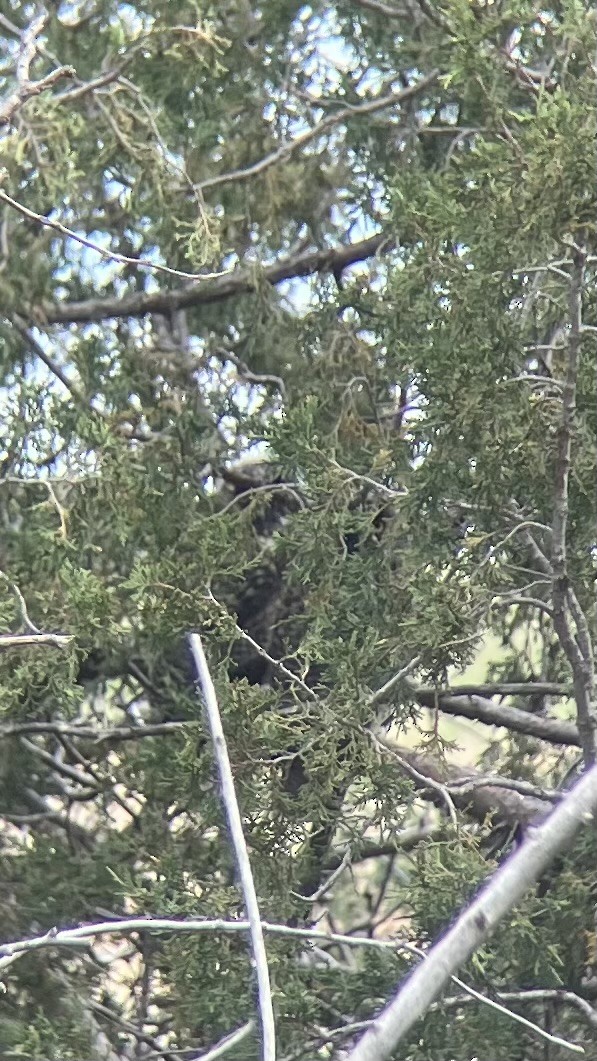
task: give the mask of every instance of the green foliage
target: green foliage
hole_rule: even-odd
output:
[[[442,687],[473,664],[477,681],[572,683],[571,664],[554,630],[550,583],[527,539],[551,556],[563,433],[562,397],[571,345],[570,271],[581,244],[586,253],[567,505],[567,572],[594,639],[596,438],[595,12],[579,0],[538,8],[528,0],[417,2],[394,19],[373,3],[103,1],[50,6],[27,76],[34,82],[66,63],[77,71],[24,100],[2,128],[1,190],[24,209],[2,202],[1,228],[0,625],[3,634],[62,633],[70,647],[0,645],[0,897],[7,942],[86,921],[141,916],[238,920],[244,911],[213,755],[185,639],[190,630],[201,631],[217,692],[262,914],[270,922],[369,936],[371,945],[352,947],[273,935],[266,938],[281,1058],[328,1059],[349,1046],[414,966],[414,954],[373,943],[406,937],[426,949],[507,855],[495,830],[520,826],[507,788],[490,808],[457,794],[458,830],[436,781],[462,766],[545,787],[566,785],[576,752],[515,731],[445,727],[441,710],[425,711],[413,685]],[[198,1056],[255,1015],[253,972],[246,935],[216,930],[187,935],[106,937],[80,949],[36,950],[2,969],[0,1055],[54,1061],[191,1051]],[[595,959],[594,836],[589,834],[545,876],[470,962],[462,977],[482,994],[560,989],[590,996]],[[535,1033],[451,986],[395,1053],[409,1061],[547,1057]],[[591,1050],[595,1034],[578,1009],[534,998],[511,1003],[525,1017]],[[18,86],[13,61],[30,9],[12,2],[1,19],[6,48],[0,87],[5,102]],[[546,701],[542,694],[501,697],[507,707],[574,717],[566,689]],[[334,253],[376,231],[385,243],[344,269]],[[362,106],[433,74],[423,90],[366,111]],[[258,1029],[227,1054],[242,1061],[261,1056]],[[373,721],[389,728],[394,755],[373,738]],[[328,891],[320,888],[349,849],[350,860]],[[281,282],[269,283],[270,265],[290,261]],[[122,256],[168,267],[168,273],[122,261]],[[403,676],[383,698],[374,696],[398,671]],[[52,224],[104,249],[104,256]],[[550,1061],[566,1054],[550,1043]]]

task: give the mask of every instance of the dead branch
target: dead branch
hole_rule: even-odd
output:
[[[488,882],[474,901],[463,911],[454,924],[428,953],[425,961],[414,970],[348,1055],[347,1061],[383,1061],[393,1053],[403,1038],[439,995],[451,977],[494,932],[498,925],[559,855],[568,847],[581,827],[593,821],[597,805],[597,766],[592,766],[543,823],[531,831],[519,849],[513,853]]]
[[[245,838],[240,810],[238,805],[228,751],[215,691],[204,652],[200,636],[196,633],[189,635],[189,642],[204,700],[221,785],[222,797],[227,817],[250,927],[250,934],[256,973],[262,1037],[263,1061],[276,1061],[275,1028],[269,971],[258,901]]]

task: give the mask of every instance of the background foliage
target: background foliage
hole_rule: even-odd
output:
[[[84,921],[135,915],[237,918],[243,909],[185,636],[200,629],[208,651],[229,745],[263,917],[274,923],[325,927],[360,938],[434,940],[537,816],[592,746],[581,713],[594,694],[590,665],[581,678],[563,638],[559,591],[581,652],[594,633],[596,405],[595,10],[580,0],[537,4],[529,0],[338,0],[334,3],[80,2],[33,5],[0,3],[2,46],[0,271],[1,551],[0,617],[5,633],[32,635],[30,645],[1,645],[0,884],[4,942]],[[1,1056],[41,1059],[195,1057],[253,1016],[255,998],[246,939],[225,933],[159,937],[138,933],[75,950],[30,952],[4,970],[0,1023]],[[467,983],[559,1035],[595,1051],[595,841],[589,832],[468,966]],[[268,939],[281,1058],[339,1057],[413,964],[402,951]],[[561,1058],[568,1053],[454,988],[399,1049],[408,1060]],[[461,787],[475,770],[528,788]],[[260,1052],[254,1031],[227,1054],[248,1061]],[[35,641],[35,631],[70,636],[67,648]],[[344,868],[327,892],[320,887],[345,857]]]

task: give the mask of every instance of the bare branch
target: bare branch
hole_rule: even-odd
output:
[[[339,471],[349,482],[353,481],[362,482],[384,496],[394,499],[400,499],[407,496],[408,492],[407,488],[393,489],[377,481],[366,475],[354,471],[341,465],[332,457],[327,458],[330,465]]]
[[[148,737],[169,735],[197,727],[201,724],[193,719],[132,726],[125,726],[102,729],[89,725],[52,721],[10,722],[0,723],[0,739],[28,734],[49,734],[61,737],[70,737],[93,741],[97,744],[142,739]]]
[[[118,79],[123,71],[125,65],[124,63],[119,66],[98,76],[90,81],[77,83],[76,87],[60,93],[54,97],[54,103],[59,104],[72,103],[86,95],[94,92]]]
[[[380,0],[351,0],[355,5],[365,9],[370,10],[387,18],[404,18],[407,14],[406,9],[399,9],[384,3]]]
[[[50,324],[81,323],[121,318],[139,317],[152,313],[168,314],[173,310],[192,306],[213,304],[255,291],[263,283],[275,285],[287,280],[320,272],[340,272],[351,265],[375,256],[384,247],[389,247],[392,241],[382,233],[360,242],[332,250],[326,249],[301,253],[263,268],[256,266],[240,268],[206,283],[194,283],[169,291],[139,292],[123,298],[113,297],[97,298],[79,302],[46,303],[38,309],[40,317]]]
[[[0,106],[0,128],[10,123],[18,112],[30,99],[53,87],[58,81],[75,77],[75,69],[71,66],[60,66],[39,80],[34,82],[30,78],[30,68],[39,50],[38,37],[43,31],[47,18],[47,13],[43,12],[36,16],[20,36],[20,45],[16,63],[15,73],[17,88]]]
[[[200,637],[197,633],[189,635],[189,642],[203,696],[214,746],[214,750],[222,791],[222,797],[228,821],[249,921],[252,947],[256,970],[262,1035],[263,1061],[275,1061],[276,1054],[275,1041],[275,1027],[268,964],[259,908],[240,812],[236,796],[233,777],[215,691]]]
[[[145,268],[181,279],[200,281],[211,281],[232,275],[230,270],[211,273],[195,273],[178,270],[153,262],[149,259],[130,257],[107,249],[80,235],[60,222],[31,210],[0,189],[0,200],[28,219],[54,231],[65,237],[73,240],[79,244],[98,253],[101,257],[114,262],[141,268]]]
[[[29,99],[38,95],[52,87],[60,80],[75,78],[75,69],[70,66],[63,66],[54,70],[39,81],[23,83],[16,92],[8,98],[0,109],[0,126],[10,124],[16,113]]]
[[[27,632],[36,635],[40,635],[41,631],[34,625],[29,616],[26,602],[19,588],[16,583],[12,582],[4,572],[0,570],[0,580],[4,581],[13,592],[19,604],[21,615],[21,622]]]
[[[207,516],[206,519],[213,520],[218,520],[235,506],[239,503],[246,502],[247,498],[260,494],[277,492],[286,493],[293,497],[297,505],[297,509],[305,509],[305,503],[297,492],[300,487],[298,483],[289,482],[287,483],[267,483],[251,487],[236,495],[226,505]]]
[[[496,997],[503,1002],[513,1002],[523,1004],[531,1004],[539,1002],[553,1002],[557,1004],[570,1006],[577,1009],[592,1028],[597,1030],[597,1012],[587,1000],[570,991],[561,989],[529,989],[529,990],[497,992]],[[460,996],[444,998],[438,1003],[433,1003],[433,1009],[454,1008],[477,1000],[477,994],[469,994]],[[488,1001],[484,995],[483,1002]],[[470,988],[466,988],[469,993]]]
[[[372,695],[369,702],[371,706],[385,701],[388,695],[395,687],[400,685],[417,666],[420,662],[421,657],[418,655],[413,658],[378,689]]]
[[[37,357],[62,384],[75,400],[80,404],[96,412],[76,383],[70,380],[62,368],[47,352],[42,345],[17,315],[13,315],[11,322],[16,331],[29,346]]]
[[[584,1053],[584,1048],[549,1032],[528,1019],[506,1007],[500,1002],[479,992],[465,984],[456,977],[452,977],[452,981],[461,985],[471,1001],[478,1001],[505,1014],[512,1020],[523,1025],[547,1041],[576,1053]],[[499,998],[505,1001],[505,995],[500,994]]]
[[[373,113],[379,110],[399,104],[413,97],[434,83],[439,75],[439,69],[434,69],[431,73],[408,87],[397,92],[371,99],[359,104],[342,108],[323,119],[319,124],[299,135],[293,140],[283,145],[251,166],[207,179],[194,186],[196,190],[202,192],[212,188],[236,182],[244,181],[261,174],[269,168],[289,157],[297,150],[347,119]]]
[[[472,684],[462,683],[446,686],[437,690],[440,695],[460,696],[477,695],[482,697],[501,696],[526,696],[530,697],[541,695],[559,697],[569,697],[572,693],[572,688],[570,684],[531,680],[527,682],[504,682]],[[433,692],[432,687],[421,687],[420,692]]]
[[[67,647],[74,639],[72,636],[48,633],[40,633],[38,634],[29,633],[17,635],[5,634],[0,635],[0,651],[7,648],[15,648],[45,646],[61,648]]]
[[[241,920],[229,921],[221,919],[187,920],[148,918],[121,919],[96,923],[69,930],[51,930],[44,935],[0,946],[0,969],[8,966],[20,956],[31,951],[56,947],[80,949],[91,939],[100,936],[129,935],[133,933],[172,934],[202,934],[206,932],[233,934],[250,932],[250,922]],[[410,958],[425,959],[428,953],[419,946],[401,939],[393,940],[382,940],[367,936],[358,936],[263,922],[261,926],[264,932],[276,936],[297,939],[319,944],[335,944],[348,947],[373,949],[404,954]],[[457,977],[451,975],[452,982],[474,1000],[488,1004],[516,1020],[516,1015],[505,1007],[481,994]],[[537,1025],[524,1021],[533,1031],[545,1037],[546,1033]],[[373,1027],[374,1021],[359,1022],[358,1027]],[[232,1037],[227,1037],[215,1049],[225,1044],[230,1048]],[[250,1033],[252,1022],[248,1022],[239,1032],[246,1028],[245,1035]],[[219,1056],[210,1052],[197,1061]],[[455,1001],[450,1000],[449,1005],[456,1005]],[[559,1041],[564,1045],[569,1045],[563,1040]],[[460,1001],[469,1001],[466,996]]]
[[[176,1053],[160,1047],[158,1040],[153,1036],[136,1027],[135,1025],[119,1016],[113,1009],[98,1002],[91,1000],[89,1004],[91,1010],[99,1016],[114,1024],[120,1028],[127,1034],[135,1039],[138,1043],[142,1043],[153,1048],[157,1056],[164,1059],[164,1061],[176,1061]]]
[[[592,821],[597,807],[597,766],[592,766],[545,821],[530,833],[519,849],[511,855],[485,886],[475,900],[463,911],[454,924],[427,954],[426,960],[410,975],[394,997],[349,1053],[346,1061],[383,1061],[393,1053],[400,1042],[440,993],[455,972],[495,930],[500,922],[513,908],[559,854],[567,848],[580,827]]]
[[[581,743],[578,729],[573,723],[543,717],[515,708],[496,704],[491,700],[475,695],[446,695],[442,692],[422,687],[417,687],[413,684],[410,694],[415,702],[432,710],[439,710],[444,713],[473,719],[489,725],[504,727],[513,732],[519,732],[558,745],[575,746],[580,747]]]
[[[281,396],[285,398],[285,385],[283,379],[276,375],[252,372],[248,365],[247,365],[233,353],[225,348],[215,351],[216,355],[226,361],[230,361],[237,368],[239,376],[247,382],[258,385],[274,385],[279,391]]]
[[[149,932],[153,934],[200,934],[207,933],[244,934],[250,931],[249,920],[201,919],[186,919],[138,917],[105,921],[63,930],[52,929],[39,936],[0,945],[0,969],[6,967],[23,954],[38,950],[57,947],[74,948],[79,949],[92,939],[101,936],[118,936]],[[358,937],[262,922],[262,930],[268,934],[298,938],[307,940],[314,939],[322,943],[338,943],[356,946],[370,946],[397,951],[404,951],[417,955],[422,953],[420,949],[402,940],[392,941],[375,940],[368,937]]]
[[[235,1047],[249,1035],[253,1031],[254,1027],[253,1021],[248,1021],[234,1032],[226,1036],[218,1043],[205,1053],[195,1057],[192,1061],[214,1061]]]
[[[524,829],[544,819],[549,812],[551,803],[558,794],[544,791],[534,786],[527,786],[522,782],[512,782],[506,778],[488,776],[441,760],[424,752],[414,751],[386,740],[387,749],[395,748],[400,758],[412,768],[411,778],[417,790],[431,792],[430,800],[440,806],[445,801],[445,792],[457,808],[467,812],[479,822],[485,823],[490,816]]]
[[[518,779],[502,777],[498,775],[483,775],[475,774],[470,776],[463,775],[460,780],[452,782],[446,786],[448,792],[453,795],[463,795],[467,793],[471,793],[480,788],[499,788],[517,793],[522,796],[527,796],[533,799],[544,800],[550,802],[558,802],[563,796],[562,792],[552,789],[546,789]]]
[[[329,892],[335,882],[342,874],[347,866],[351,865],[351,856],[350,849],[347,848],[340,862],[331,872],[329,876],[311,896],[304,896],[297,893],[292,893],[305,902],[312,903],[316,903]]]

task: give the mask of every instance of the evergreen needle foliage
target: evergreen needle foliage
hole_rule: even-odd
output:
[[[597,401],[597,239],[595,8],[585,0],[337,0],[307,4],[285,0],[84,0],[39,6],[8,0],[0,5],[0,179],[0,520],[0,891],[3,944],[78,925],[126,917],[243,920],[245,909],[187,636],[200,632],[214,681],[262,918],[270,924],[410,943],[425,950],[594,757]],[[69,947],[45,946],[0,965],[0,1057],[56,1061],[197,1058],[251,1020],[223,1057],[251,1061],[262,1052],[248,935],[223,929],[192,933],[114,932]],[[392,1055],[407,1061],[559,1061],[570,1053],[541,1030],[597,1055],[596,834],[589,828],[476,954],[461,975],[475,990],[539,1027],[531,1028],[451,985]],[[265,933],[280,1060],[343,1058],[419,959],[410,951]]]

